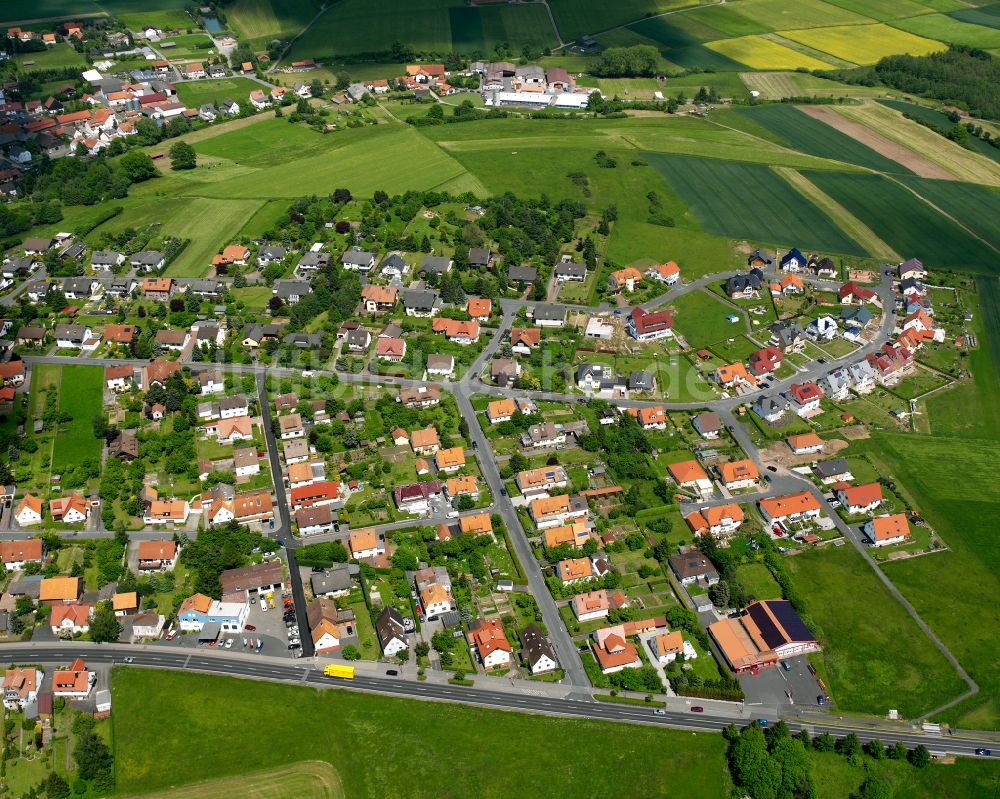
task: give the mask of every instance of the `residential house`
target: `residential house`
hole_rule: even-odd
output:
[[[49,618],[49,625],[54,636],[70,636],[89,632],[89,624],[94,612],[94,605],[85,603],[79,604],[53,604]]]
[[[20,501],[15,512],[14,517],[20,527],[26,527],[41,523],[43,510],[42,499],[31,494],[26,494]]]
[[[375,314],[389,311],[396,305],[398,298],[398,289],[394,286],[368,285],[362,289],[362,302],[366,313]]]
[[[878,481],[855,486],[845,486],[837,491],[838,500],[849,515],[857,515],[865,513],[873,513],[884,500],[882,486]]]
[[[470,645],[474,650],[479,661],[487,671],[510,667],[513,650],[507,638],[502,624],[498,618],[490,619],[478,618],[470,625],[468,636]]]
[[[579,622],[584,622],[607,617],[611,608],[608,591],[604,589],[598,589],[593,591],[585,592],[574,596],[571,603],[574,614]]]
[[[78,602],[81,594],[81,588],[80,577],[63,577],[45,577],[40,582],[38,598],[40,602],[47,603],[54,605],[61,604],[69,604]]]
[[[465,455],[463,448],[459,446],[446,449],[439,449],[435,454],[435,464],[439,472],[449,474],[457,471],[464,467],[466,462]]]
[[[566,436],[561,427],[551,422],[532,424],[521,436],[520,440],[523,447],[537,449],[560,447],[566,444]]]
[[[808,261],[797,248],[793,247],[780,259],[780,267],[782,271],[791,272],[800,272],[804,270]]]
[[[451,269],[453,262],[451,258],[446,256],[442,256],[424,255],[421,261],[419,269],[426,274],[432,274],[441,275],[446,273]]]
[[[343,253],[341,257],[341,263],[344,268],[350,270],[365,273],[369,272],[375,265],[375,256],[373,253],[356,249],[352,249]]]
[[[452,342],[463,345],[469,345],[477,342],[480,334],[480,324],[475,321],[462,321],[445,318],[434,318],[432,324],[432,332],[441,333]]]
[[[411,408],[427,408],[440,404],[440,390],[437,386],[431,385],[422,385],[414,388],[400,388],[398,396],[398,400],[404,407]]]
[[[668,338],[672,336],[673,319],[670,311],[666,310],[649,313],[637,306],[631,310],[626,323],[626,333],[634,339],[642,342]]]
[[[698,549],[692,549],[686,552],[675,554],[669,557],[668,562],[671,570],[682,585],[687,586],[695,584],[709,586],[718,582],[720,578],[715,566]]]
[[[515,480],[521,495],[525,497],[531,497],[549,494],[552,490],[566,487],[569,483],[567,474],[564,468],[558,465],[554,465],[521,471],[516,475]]]
[[[162,269],[165,264],[165,256],[161,251],[153,250],[136,252],[130,258],[130,265],[140,273]]]
[[[541,332],[540,328],[515,328],[511,328],[510,338],[511,348],[514,353],[524,355],[530,355],[532,350],[539,346],[541,338]]]
[[[793,383],[784,396],[790,402],[790,407],[800,418],[809,418],[822,412],[821,405],[823,394],[816,382],[809,381],[801,384]]]
[[[582,548],[592,536],[586,520],[576,520],[569,524],[556,527],[552,527],[542,530],[542,542],[547,550],[563,546],[568,546],[574,549]]]
[[[50,500],[49,505],[50,515],[53,521],[69,524],[81,524],[86,522],[90,515],[90,503],[74,490],[68,497],[60,497]]]
[[[735,503],[728,503],[721,505],[704,507],[687,515],[685,518],[695,536],[710,534],[714,536],[723,538],[731,535],[739,529],[745,519],[745,515],[741,507]]]
[[[594,632],[592,646],[594,655],[603,674],[615,673],[627,668],[639,668],[643,665],[635,646],[629,641],[623,631],[622,624],[612,628],[606,628]]]
[[[54,334],[58,348],[81,348],[84,343],[93,339],[93,332],[89,326],[72,324],[57,324],[54,330]]]
[[[845,400],[848,396],[851,380],[849,372],[847,368],[837,369],[822,377],[817,382],[818,387],[828,399],[835,401]]]
[[[556,280],[564,282],[582,282],[586,280],[587,274],[587,269],[586,265],[569,261],[561,261],[553,268],[553,275]]]
[[[667,285],[674,285],[680,280],[680,268],[675,262],[671,261],[663,264],[652,266],[647,269],[645,274],[651,278]]]
[[[811,492],[803,491],[777,497],[760,499],[759,506],[761,513],[767,523],[772,525],[818,519],[821,514],[821,507],[819,502]]]
[[[473,321],[484,322],[488,321],[492,311],[492,301],[488,298],[477,298],[473,297],[468,299],[467,306],[467,311]]]
[[[713,485],[706,472],[696,460],[688,460],[668,465],[668,472],[677,485],[681,488],[692,492],[702,499],[706,499],[713,494]]]
[[[782,363],[783,357],[781,349],[775,345],[769,345],[750,354],[748,361],[750,371],[756,376],[760,376],[772,373],[780,367]]]
[[[823,315],[811,321],[807,326],[805,333],[807,338],[816,341],[830,341],[836,337],[839,329],[837,321],[831,315]]]
[[[798,352],[804,348],[806,339],[804,331],[797,322],[782,322],[778,321],[767,328],[770,334],[769,344],[778,346],[783,353]]]
[[[704,438],[709,440],[713,440],[718,438],[722,430],[722,422],[721,418],[717,412],[711,411],[702,413],[692,418],[692,423],[697,432]]]
[[[403,289],[402,294],[402,299],[406,315],[416,317],[433,317],[439,312],[441,305],[440,296],[437,291],[422,289]]]
[[[27,563],[35,563],[42,564],[44,557],[42,540],[38,538],[26,538],[0,541],[0,560],[7,571],[16,571],[23,570]]]
[[[718,468],[723,485],[730,491],[753,487],[757,485],[760,479],[760,473],[754,462],[749,459],[743,459],[720,464]]]
[[[19,360],[0,362],[0,378],[4,386],[19,386],[24,383],[25,375],[25,365],[23,361]]]
[[[96,682],[97,676],[95,672],[88,670],[82,658],[77,658],[66,668],[57,669],[53,672],[52,695],[58,698],[69,699],[85,699],[90,693]]]
[[[875,388],[876,382],[875,373],[870,363],[866,360],[862,360],[851,364],[847,367],[847,371],[850,377],[853,391],[861,395],[869,393]]]
[[[496,358],[490,362],[490,376],[494,384],[503,387],[508,387],[512,386],[520,375],[522,370],[520,362],[514,359],[506,358]]]
[[[821,452],[824,446],[824,442],[814,431],[809,433],[787,436],[786,442],[793,453],[798,456],[818,453]]]
[[[3,705],[10,710],[23,710],[37,700],[39,690],[42,684],[43,674],[41,670],[32,666],[26,667],[12,667],[6,670],[2,687],[3,693]]]
[[[447,377],[453,375],[455,367],[455,360],[453,355],[428,354],[426,364],[426,369],[428,376],[432,376]]]
[[[104,376],[106,385],[108,389],[116,392],[122,392],[130,390],[134,383],[134,368],[128,364],[121,366],[113,366],[105,367]]]
[[[567,310],[565,306],[554,304],[538,304],[529,309],[529,313],[536,324],[541,327],[562,327],[565,325]]]
[[[632,293],[642,280],[642,273],[633,267],[626,267],[626,268],[614,271],[609,275],[608,282],[608,289],[612,296],[624,292]]]
[[[558,662],[552,645],[537,624],[531,623],[524,628],[519,637],[521,645],[521,655],[532,675],[545,674],[553,671],[558,668]]]
[[[164,302],[168,302],[174,287],[174,282],[172,278],[166,277],[160,277],[156,278],[144,278],[141,285],[142,293],[147,299]]]
[[[905,512],[895,514],[878,516],[868,521],[862,528],[865,537],[872,546],[877,547],[887,546],[903,542],[910,537],[909,525]]]
[[[234,474],[238,477],[248,477],[260,473],[260,460],[257,451],[255,447],[238,447],[233,451]]]
[[[725,289],[726,295],[733,299],[744,299],[758,296],[762,285],[764,276],[762,271],[758,268],[754,268],[745,274],[737,274],[729,278],[725,284]]]
[[[375,621],[375,628],[384,657],[395,657],[401,652],[408,649],[408,641],[406,637],[406,628],[402,615],[394,607],[385,607]]]
[[[725,389],[730,390],[740,390],[746,388],[751,388],[756,385],[756,378],[748,372],[746,368],[742,363],[737,362],[718,367],[712,374],[712,380]]]
[[[160,571],[172,571],[176,565],[178,553],[178,546],[175,541],[168,539],[139,541],[137,551],[137,565],[139,572]]]
[[[589,512],[586,499],[579,495],[556,495],[558,496],[538,497],[529,502],[529,512],[532,520],[539,530],[565,524],[575,519],[586,518]]]
[[[338,651],[345,645],[359,643],[355,612],[349,608],[339,609],[333,600],[321,597],[313,600],[307,608],[307,617],[315,652],[321,654]]]

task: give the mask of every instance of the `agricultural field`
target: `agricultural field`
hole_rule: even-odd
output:
[[[329,764],[322,761],[306,761],[264,771],[245,773],[234,777],[211,779],[185,786],[142,794],[142,799],[229,799],[229,797],[266,796],[272,799],[341,799],[345,796],[338,772]]]
[[[624,0],[612,4],[590,0],[551,0],[549,4],[555,17],[563,41],[571,41],[587,34],[594,34],[604,30],[638,20],[651,15],[695,5],[694,0]]]
[[[932,13],[934,9],[930,3],[921,3],[914,0],[828,0],[833,4],[861,15],[881,21],[886,21]]]
[[[804,73],[780,72],[743,72],[739,74],[748,89],[760,92],[760,98],[774,100],[789,97],[809,96],[826,97],[870,97],[884,95],[885,89],[850,85]]]
[[[954,123],[943,112],[930,107],[898,100],[884,99],[878,99],[880,104],[899,112],[910,116],[931,127],[944,136],[954,127]],[[994,146],[975,136],[971,136],[965,141],[968,146],[983,155],[995,161],[1000,162],[1000,148]]]
[[[992,3],[994,4],[982,6],[978,8],[963,8],[958,10],[950,11],[947,15],[960,21],[995,28],[1000,28],[1000,3]]]
[[[842,161],[880,171],[893,173],[910,171],[897,162],[884,156],[845,134],[789,105],[762,105],[735,109],[740,113],[782,138],[794,149],[821,157]]]
[[[906,31],[923,36],[932,37],[948,43],[988,49],[1000,47],[1000,28],[968,23],[944,14],[933,14],[899,21],[893,24]]]
[[[864,16],[841,7],[839,3],[832,3],[821,0],[799,0],[792,4],[778,0],[745,0],[734,5],[730,11],[753,20],[773,31],[778,30],[782,31],[793,28],[816,28],[834,25],[844,25],[861,24],[869,21]]]
[[[1000,245],[1000,196],[992,190],[983,186],[955,181],[941,181],[909,176],[901,176],[900,180],[923,197],[952,217],[958,220],[984,240]]]
[[[230,24],[243,38],[263,43],[275,38],[281,39],[289,38],[299,32],[319,10],[319,4],[308,0],[237,0],[226,8],[226,14]]]
[[[601,770],[591,769],[592,751],[622,728],[604,723],[550,718],[447,704],[415,702],[333,689],[320,691],[304,687],[255,682],[251,692],[246,681],[214,676],[143,670],[117,670],[113,676],[115,763],[119,791],[128,796],[175,788],[177,783],[244,775],[247,751],[255,750],[254,767],[265,771],[308,761],[323,761],[339,774],[344,795],[354,797],[402,793],[416,798],[476,794],[487,798],[530,793],[543,782],[564,798],[623,790],[650,795],[682,791],[687,797],[713,799],[729,792],[722,737],[640,727],[628,730],[628,747],[604,753]],[[209,742],[201,756],[181,771],[161,768],[165,759],[178,763],[189,749],[190,730],[196,727],[201,741]],[[339,735],[329,736],[330,718],[337,718]],[[156,717],[168,725],[148,725],[148,719]],[[235,717],[244,721],[235,729],[229,720]],[[426,731],[432,727],[439,733],[428,738]]]
[[[753,69],[766,70],[825,69],[832,68],[832,64],[759,36],[746,36],[710,42],[707,47],[730,59]]]
[[[824,644],[824,650],[812,659],[826,676],[835,705],[841,709],[866,712],[880,715],[895,707],[906,718],[915,718],[962,693],[965,685],[941,653],[933,646],[913,620],[893,598],[851,545],[809,551],[785,560],[796,588],[803,597],[810,628]],[[881,609],[877,615],[871,612],[873,606]]]
[[[393,0],[373,4],[359,0],[346,0],[330,7],[295,44],[286,59],[387,52],[394,41],[403,41],[417,50],[474,52],[487,53],[503,42],[516,43],[518,47],[528,45],[540,49],[555,46],[557,42],[545,9],[539,5],[503,5],[468,7],[453,0],[420,0],[416,4]]]
[[[940,42],[901,31],[887,25],[880,24],[840,26],[782,31],[781,36],[850,62],[863,65],[874,63],[884,56],[903,53],[914,55],[924,55],[946,49]]]
[[[831,172],[805,171],[804,176],[866,225],[881,239],[898,252],[907,256],[917,252],[926,264],[969,272],[995,274],[997,269],[997,254],[983,242],[966,233],[958,224],[937,211],[899,184],[879,175],[850,176]],[[893,214],[885,214],[885,208],[894,208]]]
[[[654,167],[663,174],[706,229],[721,235],[771,243],[800,242],[800,246],[831,252],[858,255],[864,254],[863,249],[838,228],[811,203],[788,191],[787,185],[778,174],[767,166],[681,156],[670,156],[648,153],[647,158]],[[850,182],[856,177],[831,173]],[[762,197],[768,197],[766,204],[759,201]]]
[[[193,27],[192,19],[184,12],[185,0],[142,0],[138,10],[136,0],[97,0],[97,6],[103,11],[120,19],[130,28],[137,29],[145,24],[154,25],[161,28],[168,29]]]
[[[86,68],[86,58],[64,43],[60,43],[43,51],[23,54],[18,56],[16,61],[28,71],[73,67]]]
[[[212,103],[218,106],[226,99],[230,99],[238,103],[243,108],[249,105],[249,95],[251,91],[260,88],[260,85],[246,78],[240,77],[230,77],[225,79],[184,82],[177,85],[177,94],[180,101],[193,108],[197,108],[206,103]]]

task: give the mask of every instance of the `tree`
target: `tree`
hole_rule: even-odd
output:
[[[725,608],[729,606],[730,594],[728,583],[724,580],[721,580],[710,587],[708,593],[711,600],[716,607]]]
[[[874,760],[883,760],[886,756],[886,751],[885,747],[880,740],[876,738],[868,742],[865,746],[865,750]]]
[[[910,763],[917,768],[925,768],[930,762],[930,755],[927,747],[921,744],[909,752],[908,757]]]
[[[76,737],[73,756],[77,764],[79,777],[84,780],[92,780],[99,774],[103,772],[110,772],[113,758],[109,749],[101,737],[96,734],[92,729],[86,729]]]
[[[96,609],[90,623],[89,635],[91,640],[95,642],[114,642],[118,640],[122,631],[122,627],[108,603],[104,603]]]
[[[170,150],[171,166],[172,170],[185,170],[194,169],[197,164],[197,157],[194,149],[190,144],[180,141],[173,144]]]
[[[361,654],[357,648],[353,645],[349,644],[343,647],[342,654],[345,660],[352,661],[360,660]]]
[[[755,722],[746,728],[730,748],[729,761],[736,782],[754,799],[772,799],[776,797],[781,780],[780,765],[769,756],[763,732]]]
[[[157,175],[156,167],[149,155],[138,149],[131,149],[122,156],[119,162],[119,168],[122,175],[131,182],[142,182]]]
[[[416,657],[427,657],[429,653],[430,649],[430,645],[425,641],[421,641],[416,644],[414,649]]]
[[[836,751],[846,757],[860,755],[862,751],[862,746],[859,738],[855,733],[851,733],[843,738],[838,740],[836,746]]]
[[[905,744],[901,741],[897,741],[888,751],[888,756],[890,759],[903,760],[907,758],[908,750]]]
[[[43,782],[46,794],[50,799],[64,799],[70,795],[70,787],[68,783],[62,776],[55,772],[51,772]]]
[[[892,799],[893,795],[893,789],[884,779],[876,777],[869,776],[862,784],[857,794],[858,799]]]
[[[813,739],[813,746],[817,751],[824,752],[833,751],[836,746],[836,742],[833,736],[829,733],[824,733]]]

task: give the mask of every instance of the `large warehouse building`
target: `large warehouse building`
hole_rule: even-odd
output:
[[[820,645],[788,601],[784,600],[753,601],[738,618],[726,618],[709,625],[708,630],[735,673],[752,672],[771,666],[788,657],[819,651]]]

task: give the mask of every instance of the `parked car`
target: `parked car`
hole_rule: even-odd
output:
[[[252,632],[256,631],[256,627],[254,625],[248,624],[246,626],[245,624],[245,629]]]
[[[701,706],[692,706],[690,709],[691,712],[700,713],[704,712],[704,708]]]
[[[232,649],[233,639],[227,639],[224,645],[225,650],[226,649]]]
[[[301,644],[299,643],[289,643],[287,647],[289,651],[301,649]]]
[[[398,676],[399,673],[398,670],[392,669],[387,669],[386,674],[388,676]]]

